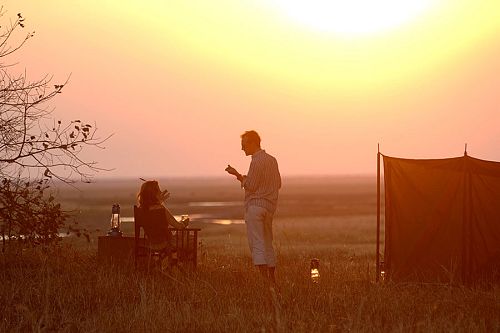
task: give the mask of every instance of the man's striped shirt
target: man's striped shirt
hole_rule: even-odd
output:
[[[252,155],[252,159],[247,176],[242,180],[242,186],[245,190],[245,207],[252,205],[263,207],[272,213],[276,210],[278,198],[278,192],[281,187],[281,180],[277,160],[272,156],[266,153],[265,150],[260,150]]]

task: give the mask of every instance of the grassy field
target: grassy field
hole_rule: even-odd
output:
[[[291,179],[285,181],[275,222],[275,240],[279,263],[277,272],[278,289],[270,289],[251,265],[244,224],[221,225],[210,223],[211,219],[237,220],[242,218],[242,205],[232,204],[228,206],[200,205],[209,202],[239,202],[242,194],[236,184],[219,180],[164,180],[172,194],[171,209],[174,214],[188,214],[202,217],[193,220],[193,225],[200,227],[199,265],[196,271],[182,266],[168,270],[147,272],[98,263],[96,257],[96,238],[106,232],[112,203],[120,202],[124,216],[130,214],[139,182],[115,181],[89,187],[78,193],[61,189],[60,196],[68,209],[79,210],[78,223],[93,232],[89,242],[81,238],[67,237],[58,248],[6,252],[1,256],[0,331],[126,332],[185,331],[198,332],[239,331],[304,332],[309,331],[332,332],[387,332],[500,332],[500,288],[496,284],[468,287],[452,285],[375,283],[375,182],[371,178],[319,179]],[[315,284],[310,281],[309,263],[311,258],[320,258],[320,282]],[[132,232],[130,224],[124,226],[126,232]]]

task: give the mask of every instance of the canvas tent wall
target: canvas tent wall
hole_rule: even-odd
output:
[[[434,281],[448,282],[453,281],[466,283],[486,276],[498,278],[498,270],[500,263],[500,163],[476,159],[466,155],[456,158],[422,160],[406,159],[383,156],[385,197],[385,238],[384,263],[387,276],[394,281]]]

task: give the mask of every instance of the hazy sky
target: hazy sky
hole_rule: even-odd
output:
[[[262,147],[278,158],[282,175],[375,174],[377,142],[384,154],[412,158],[436,158],[462,155],[467,142],[470,156],[500,161],[500,0],[408,1],[408,5],[399,1],[371,1],[199,0],[25,0],[3,1],[7,16],[14,17],[20,11],[26,19],[26,31],[35,30],[36,34],[13,61],[19,61],[18,69],[27,71],[29,77],[36,78],[45,73],[53,74],[55,83],[62,82],[71,73],[70,83],[52,104],[55,116],[64,119],[79,118],[96,122],[102,135],[114,133],[104,150],[89,151],[89,158],[98,161],[101,167],[116,169],[101,176],[163,177],[205,175],[223,175],[228,162],[245,173],[250,159],[241,151],[239,134],[253,128],[262,135]]]

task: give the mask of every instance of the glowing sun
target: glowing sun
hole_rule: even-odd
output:
[[[363,36],[377,34],[393,29],[410,22],[429,9],[434,1],[430,0],[411,1],[395,0],[274,0],[279,11],[283,12],[292,19],[314,30],[333,33],[347,37]]]

